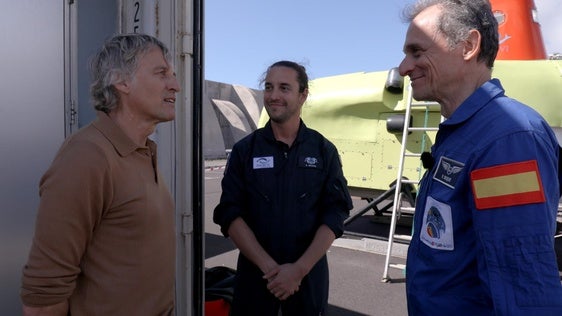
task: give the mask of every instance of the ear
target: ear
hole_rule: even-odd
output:
[[[304,104],[307,99],[308,95],[308,89],[306,89],[301,93],[299,93],[299,98],[301,105]]]
[[[124,94],[128,94],[130,90],[130,83],[127,81],[129,80],[121,80],[119,81],[113,85],[115,88],[115,89]]]
[[[468,38],[464,41],[463,50],[463,54],[464,60],[468,61],[472,59],[476,59],[480,51],[481,41],[481,34],[476,30],[474,29],[469,32],[469,34]]]

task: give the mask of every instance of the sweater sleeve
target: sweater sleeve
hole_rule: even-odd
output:
[[[40,180],[40,202],[35,225],[35,232],[28,260],[23,269],[21,296],[22,302],[29,306],[47,306],[62,302],[70,297],[75,288],[77,277],[81,270],[80,262],[97,224],[101,218],[106,198],[110,200],[112,190],[107,169],[107,160],[100,148],[90,142],[74,142],[70,141],[62,146],[50,167]]]

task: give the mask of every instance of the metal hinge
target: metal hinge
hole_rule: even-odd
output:
[[[184,57],[189,56],[193,54],[193,34],[191,33],[183,33],[181,36],[181,48],[180,55]]]
[[[182,213],[181,217],[182,223],[182,232],[181,230],[182,235],[189,235],[193,233],[193,219],[191,214],[186,213]]]
[[[69,125],[72,126],[76,124],[77,122],[77,117],[78,113],[76,107],[76,102],[75,100],[71,100],[70,102],[69,117]]]

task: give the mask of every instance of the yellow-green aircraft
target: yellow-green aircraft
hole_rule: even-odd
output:
[[[396,69],[386,71],[353,73],[311,80],[309,97],[302,110],[302,117],[307,126],[317,130],[334,143],[338,149],[352,195],[368,199],[373,199],[388,191],[392,184],[397,178],[401,152],[404,118],[407,104],[411,98],[408,79],[399,76]],[[500,44],[500,51],[493,70],[493,76],[500,79],[507,95],[519,100],[540,112],[556,132],[558,139],[562,142],[562,60],[557,56],[547,58],[542,41],[539,24],[533,19],[534,2],[529,0],[513,1],[495,1],[491,2],[500,25],[500,38],[509,38]],[[439,105],[424,107],[411,107],[412,126],[437,127],[441,120]],[[434,130],[408,134],[406,144],[406,152],[412,154],[429,151],[435,136]],[[421,177],[423,170],[419,158],[404,159],[403,176],[415,180]],[[527,23],[529,31],[524,34],[509,33],[508,14],[523,14],[528,20],[511,20],[515,23]],[[267,115],[263,112],[258,126],[263,126],[267,120]]]

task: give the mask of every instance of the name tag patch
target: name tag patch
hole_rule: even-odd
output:
[[[454,250],[454,239],[452,217],[451,207],[445,203],[439,202],[431,197],[428,197],[426,203],[423,217],[423,221],[419,239],[425,244],[431,248],[441,250],[447,250],[449,251]]]
[[[274,166],[274,161],[273,156],[268,156],[266,157],[254,157],[253,160],[253,169],[260,169],[273,168]]]
[[[449,158],[442,156],[439,161],[439,163],[434,174],[433,179],[451,188],[454,188],[464,166],[464,163],[459,162]]]
[[[322,167],[322,163],[320,159],[321,158],[309,156],[301,156],[299,157],[298,166],[300,167],[321,169]]]

